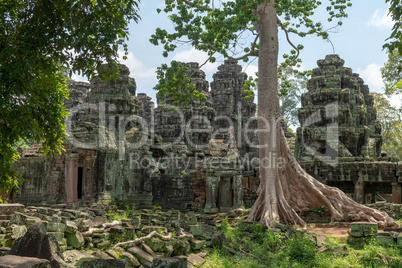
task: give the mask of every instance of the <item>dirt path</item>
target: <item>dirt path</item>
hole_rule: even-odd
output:
[[[328,235],[339,238],[344,238],[345,240],[348,235],[347,231],[351,229],[349,228],[332,228],[314,227],[308,227],[310,228],[306,228],[311,232],[314,232],[319,234]]]

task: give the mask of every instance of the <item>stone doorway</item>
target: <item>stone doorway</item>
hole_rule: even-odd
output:
[[[77,182],[76,188],[77,190],[77,198],[78,200],[82,199],[83,195],[83,167],[78,167]]]
[[[233,201],[234,197],[233,184],[233,177],[222,177],[220,180],[219,185],[219,189],[218,202],[217,207],[221,210],[229,210],[233,207],[234,203]]]

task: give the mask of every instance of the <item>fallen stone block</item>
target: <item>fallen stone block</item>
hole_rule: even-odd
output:
[[[48,232],[48,234],[54,235],[54,236],[59,244],[60,245],[65,245],[66,243],[66,239],[64,237],[64,233],[60,232]]]
[[[81,233],[77,231],[78,232],[72,233],[68,233],[66,234],[67,240],[67,245],[77,249],[83,247],[85,243],[85,240]]]
[[[361,231],[348,231],[348,233],[350,236],[358,238],[359,237],[363,237],[364,235],[365,234]]]
[[[48,234],[44,225],[42,222],[38,222],[28,229],[27,233],[22,237],[16,240],[10,251],[10,255],[15,255],[28,257],[32,257],[49,260],[52,267],[65,267],[65,264],[61,250],[54,235]]]
[[[142,249],[153,257],[155,258],[158,257],[156,253],[147,245],[143,242],[141,245],[141,247]]]
[[[153,257],[148,253],[137,247],[132,247],[127,250],[130,253],[139,260],[141,264],[143,264],[147,262],[151,262],[153,261]]]
[[[379,244],[384,246],[393,245],[395,242],[394,238],[390,236],[378,236],[377,235],[376,240]]]
[[[66,264],[70,264],[76,267],[79,267],[83,262],[96,259],[96,257],[86,252],[78,250],[68,250],[63,253],[64,260],[65,259]]]
[[[187,225],[185,228],[186,231],[189,232],[195,236],[200,236],[204,234],[202,225],[195,224],[197,225]]]
[[[205,240],[195,240],[195,239],[190,242],[191,244],[192,249],[195,250],[199,250],[207,246],[208,246],[209,242]]]
[[[155,258],[152,263],[152,267],[155,268],[186,268],[188,267],[187,263],[188,261],[186,256],[175,256],[177,257],[165,258]]]
[[[25,206],[22,204],[15,203],[11,204],[0,204],[0,214],[14,214],[16,212],[24,212]]]
[[[48,232],[57,232],[64,233],[66,229],[66,225],[62,223],[58,223],[49,221],[45,225]]]
[[[27,231],[27,230],[26,226],[22,225],[11,224],[7,229],[7,234],[5,238],[6,239],[17,239],[25,235]]]
[[[106,254],[112,258],[116,259],[117,257],[118,259],[119,254],[116,250],[112,249],[109,249],[105,251]]]
[[[81,264],[80,268],[123,268],[127,268],[129,267],[127,262],[126,260],[110,259],[94,259],[96,260],[85,261]]]
[[[161,251],[165,244],[162,240],[156,237],[152,237],[151,239],[145,242],[151,249],[155,252]]]
[[[123,251],[124,252],[119,252],[119,259],[125,259],[128,263],[129,265],[133,267],[137,267],[141,265],[141,264],[138,259],[131,254]]]
[[[77,224],[73,221],[67,220],[66,223],[66,227],[65,232],[68,233],[73,234],[78,231],[78,228]]]
[[[0,256],[0,268],[51,268],[51,266],[49,260],[36,258],[32,257],[25,257],[13,255],[6,255],[4,256]]]
[[[355,231],[363,232],[364,236],[372,236],[377,234],[378,230],[378,224],[369,223],[365,222],[355,222],[357,223],[352,223],[350,227],[352,232]]]
[[[188,262],[192,265],[196,267],[200,267],[202,265],[206,262],[206,260],[199,256],[195,254],[190,254],[188,257]]]
[[[224,233],[222,232],[215,232],[211,237],[210,243],[210,247],[213,247],[222,248],[223,244],[226,240],[226,237]]]
[[[95,246],[99,249],[104,250],[111,247],[111,243],[108,241],[104,241],[100,243]]]

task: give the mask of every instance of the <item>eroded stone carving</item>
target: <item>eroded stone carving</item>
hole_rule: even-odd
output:
[[[313,70],[313,75],[307,86],[308,92],[302,95],[302,106],[298,111],[301,127],[297,129],[296,150],[296,156],[299,162],[306,171],[314,177],[330,185],[338,187],[359,202],[374,202],[376,194],[393,194],[395,202],[400,202],[401,188],[398,178],[395,174],[398,169],[398,164],[396,160],[381,155],[381,125],[376,119],[376,111],[373,105],[373,97],[369,95],[368,86],[364,84],[363,80],[349,68],[343,66],[345,61],[337,55],[328,55],[326,58],[317,62],[319,67]]]

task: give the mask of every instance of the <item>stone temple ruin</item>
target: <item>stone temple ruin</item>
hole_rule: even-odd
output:
[[[300,122],[302,126],[297,131],[295,155],[301,165],[310,175],[327,184],[339,188],[355,200],[361,203],[374,203],[377,194],[384,195],[392,195],[393,203],[401,203],[402,169],[402,162],[387,156],[385,152],[381,152],[381,126],[376,117],[376,111],[373,105],[373,97],[369,95],[368,86],[364,84],[363,80],[349,68],[343,66],[344,60],[337,55],[328,55],[325,59],[318,61],[318,68],[313,70],[313,75],[307,86],[308,92],[302,95],[302,107],[298,112]]]
[[[257,151],[253,146],[246,145],[243,133],[245,123],[248,127],[247,140],[254,143],[256,123],[255,117],[256,106],[252,100],[245,101],[243,85],[247,75],[241,72],[242,67],[233,61],[226,61],[219,68],[211,85],[212,91],[208,92],[209,84],[205,79],[205,73],[199,69],[198,63],[184,64],[189,68],[188,73],[193,79],[197,89],[205,94],[207,101],[192,100],[191,104],[175,109],[171,107],[173,100],[167,97],[157,98],[158,108],[145,93],[136,94],[136,84],[133,78],[129,78],[129,70],[125,65],[120,65],[120,76],[114,81],[105,82],[99,79],[93,79],[90,83],[74,82],[69,84],[70,96],[65,104],[71,113],[67,119],[67,132],[68,138],[65,142],[65,153],[53,157],[43,156],[38,153],[38,146],[23,150],[21,159],[15,164],[15,168],[22,171],[22,177],[26,180],[14,201],[26,204],[53,203],[66,203],[71,206],[74,202],[89,203],[100,201],[111,201],[136,204],[138,206],[168,206],[173,208],[209,211],[223,211],[244,205],[251,206],[255,198],[258,185],[258,164],[253,164],[251,160]]]
[[[69,84],[70,97],[65,103],[70,112],[67,122],[68,138],[65,142],[65,153],[53,157],[40,155],[37,146],[22,150],[21,158],[15,164],[25,181],[14,201],[26,204],[55,203],[66,203],[69,207],[75,203],[88,204],[99,201],[135,204],[139,206],[158,206],[208,212],[226,211],[244,205],[249,208],[256,198],[259,181],[256,130],[256,106],[252,100],[245,100],[243,84],[247,77],[238,62],[226,60],[213,77],[210,91],[203,71],[199,70],[199,63],[187,63],[188,75],[192,77],[197,89],[207,97],[206,103],[193,99],[190,104],[176,108],[171,107],[173,100],[167,96],[157,98],[157,107],[146,94],[137,92],[135,80],[129,77],[129,69],[121,64],[119,77],[114,81],[105,82],[96,78],[89,83],[73,82]],[[338,56],[332,55],[318,62],[319,66],[308,84],[309,92],[303,96],[299,117],[303,127],[297,131],[296,154],[301,164],[311,175],[328,184],[339,187],[360,202],[365,202],[370,194],[378,193],[393,194],[394,203],[401,203],[402,165],[381,154],[381,137],[372,98],[362,80],[348,68],[342,66],[343,62]]]

